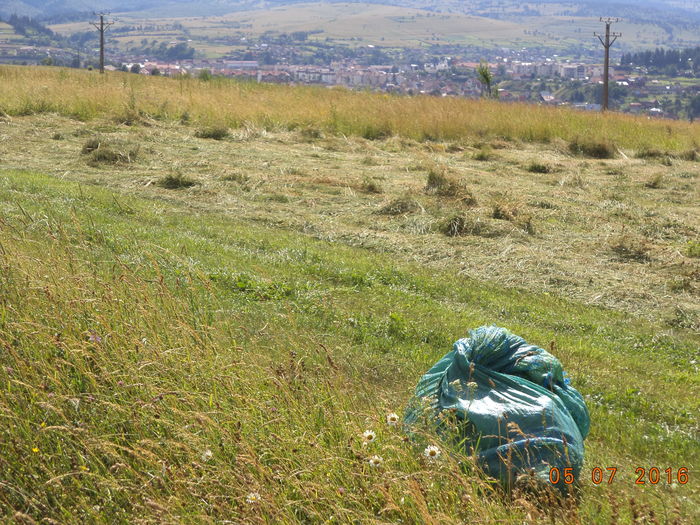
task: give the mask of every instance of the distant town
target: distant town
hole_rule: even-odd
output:
[[[490,52],[486,62],[473,60],[482,52],[474,49],[469,59],[459,55],[416,54],[427,61],[380,63],[389,56],[378,49],[363,49],[373,60],[355,57],[333,60],[324,65],[292,62],[296,56],[294,46],[250,41],[246,50],[220,58],[198,58],[186,42],[173,41],[149,52],[138,53],[114,52],[108,54],[107,70],[120,70],[136,74],[173,77],[185,75],[207,79],[218,76],[265,83],[319,85],[372,90],[398,94],[477,98],[485,95],[484,87],[476,72],[482,63],[487,65],[493,76],[495,89],[490,95],[504,101],[523,102],[560,106],[564,105],[583,110],[599,111],[603,81],[602,49],[599,57],[589,53],[574,60],[541,51],[503,49],[496,53]],[[699,56],[695,63],[680,52],[671,68],[660,68],[658,54],[617,58],[610,69],[610,106],[613,110],[643,115],[653,118],[692,119],[700,117],[700,82],[697,78],[700,49],[693,49],[689,57]],[[52,45],[20,45],[0,35],[0,63],[57,65],[80,68],[96,68],[95,49],[81,53]],[[164,59],[153,55],[178,57]]]

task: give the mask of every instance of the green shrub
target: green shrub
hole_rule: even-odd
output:
[[[492,208],[492,218],[500,220],[515,221],[520,211],[520,204],[504,197],[501,197],[494,201]]]
[[[686,256],[694,258],[700,258],[700,241],[689,241],[686,246]]]
[[[88,164],[92,166],[96,166],[100,164],[115,164],[120,162],[120,154],[117,152],[107,147],[103,147],[93,151],[90,155],[88,162]]]
[[[89,155],[88,160],[88,165],[96,167],[102,164],[119,164],[117,163],[129,164],[135,161],[139,154],[141,146],[137,146],[123,150],[116,150],[115,146],[105,141],[98,137],[93,137],[84,143],[81,152],[84,155]]]
[[[300,130],[300,133],[303,139],[310,141],[322,138],[323,134],[319,128],[309,125],[307,125]]]
[[[200,138],[207,139],[222,140],[229,136],[229,129],[224,126],[214,126],[198,129],[195,133],[195,137]]]
[[[361,191],[368,193],[380,194],[383,193],[383,188],[378,182],[368,178],[365,178],[360,186]]]
[[[383,124],[379,125],[371,124],[366,124],[363,128],[360,134],[364,138],[368,140],[380,140],[385,139],[391,136],[392,132],[391,128],[389,124]]]
[[[84,143],[81,152],[83,154],[88,154],[98,149],[102,144],[102,140],[97,137],[92,137]]]
[[[694,148],[674,153],[668,151],[664,151],[654,148],[647,147],[645,146],[636,152],[635,157],[641,159],[659,159],[663,162],[669,162],[671,158],[676,158],[680,160],[693,161],[697,161],[700,157],[698,150]]]
[[[553,171],[549,165],[535,161],[533,161],[527,166],[527,171],[533,173],[547,174]]]
[[[635,158],[642,159],[650,159],[661,158],[668,155],[668,153],[652,147],[644,146],[638,150],[635,154]]]
[[[649,259],[650,246],[643,238],[625,234],[613,239],[610,243],[610,248],[615,255],[621,260],[642,262],[650,260]]]
[[[615,158],[617,149],[615,145],[608,141],[604,140],[581,139],[577,137],[569,144],[569,150],[572,154],[588,157],[602,159],[610,159]]]
[[[378,210],[378,213],[386,215],[403,215],[416,212],[422,209],[419,203],[414,199],[407,197],[402,197],[393,200]]]
[[[655,175],[645,183],[645,187],[652,189],[658,189],[662,187],[663,178],[663,174],[659,173]]]
[[[455,181],[448,174],[445,168],[441,166],[436,165],[429,167],[425,190],[427,192],[437,192],[445,188],[452,187]]]
[[[680,160],[692,161],[696,161],[700,160],[700,154],[697,149],[690,149],[685,151],[680,152],[677,156]]]
[[[479,151],[474,154],[472,158],[478,161],[490,161],[493,157],[493,153],[490,147],[482,147]]]
[[[285,204],[290,202],[291,201],[289,197],[289,196],[283,194],[277,193],[272,193],[274,194],[264,195],[263,199],[271,202],[275,202]]]
[[[486,221],[478,217],[474,217],[470,215],[462,214],[456,214],[443,221],[439,226],[439,231],[449,237],[456,237],[470,235],[484,237],[495,237],[503,234],[504,232],[494,227]]]
[[[239,173],[230,173],[223,176],[221,180],[228,181],[236,182],[240,184],[246,184],[251,178],[247,175]]]
[[[169,174],[159,180],[157,184],[161,187],[167,189],[178,189],[192,187],[197,183],[194,180],[178,172],[173,174]]]
[[[551,202],[543,200],[536,200],[528,203],[531,206],[543,209],[559,209],[559,206]]]
[[[435,164],[429,170],[425,188],[425,192],[429,194],[434,194],[443,197],[450,197],[459,199],[464,204],[469,206],[477,204],[477,200],[473,194],[467,187],[464,181],[456,178],[448,172],[447,168],[441,165]]]

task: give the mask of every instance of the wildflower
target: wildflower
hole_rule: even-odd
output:
[[[438,458],[441,453],[441,451],[437,446],[431,445],[427,447],[426,447],[424,451],[424,456],[430,460],[434,460]]]
[[[363,434],[363,440],[366,444],[374,442],[376,438],[376,433],[370,430],[366,430]]]
[[[80,470],[84,471],[84,472],[89,470],[88,466],[82,465],[80,466]]]
[[[259,493],[257,492],[252,492],[248,494],[246,498],[246,502],[249,504],[255,504],[261,501],[261,497]]]
[[[205,462],[209,460],[213,457],[213,454],[211,450],[210,449],[206,449],[202,454],[201,456],[201,460],[204,462]]]
[[[33,447],[32,450],[33,453],[37,453],[39,452],[39,448],[37,447]]]
[[[391,413],[387,415],[386,420],[386,421],[389,426],[395,426],[397,425],[399,420],[399,416],[395,413]]]
[[[90,342],[97,343],[101,343],[102,339],[100,335],[98,335],[95,331],[91,330],[88,339]]]
[[[368,462],[371,467],[376,468],[380,466],[383,461],[383,457],[376,455],[375,455],[370,458],[369,458]]]
[[[450,387],[457,392],[462,392],[463,388],[461,380],[457,379],[454,380],[449,383]]]
[[[473,382],[468,382],[467,385],[466,384],[468,390],[472,392],[476,391],[478,389],[478,385],[477,383],[472,381]]]

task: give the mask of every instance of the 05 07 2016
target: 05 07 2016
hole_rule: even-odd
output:
[[[671,484],[676,483],[683,485],[688,483],[689,475],[687,467],[661,469],[657,467],[643,468],[645,467],[636,467],[635,472],[636,478],[634,483],[639,485],[650,484],[655,485],[661,483]],[[597,485],[603,483],[612,484],[618,471],[618,467],[595,467],[591,469],[590,478],[592,483]],[[566,484],[572,484],[576,481],[572,467],[562,468],[554,467],[550,469],[549,479],[552,484],[558,484],[561,480]]]

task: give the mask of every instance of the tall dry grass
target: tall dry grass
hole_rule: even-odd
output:
[[[0,70],[0,109],[11,116],[53,112],[79,119],[109,118],[128,123],[135,123],[141,118],[193,121],[206,125],[223,125],[234,127],[251,124],[269,129],[314,126],[329,132],[373,138],[395,135],[421,140],[456,140],[494,137],[532,142],[548,142],[556,139],[611,142],[619,147],[637,149],[653,147],[671,151],[697,148],[700,143],[700,125],[683,122],[649,119],[614,113],[598,114],[524,104],[506,104],[493,101],[421,96],[400,96],[315,87],[293,87],[216,79],[206,81],[190,78],[153,78],[124,73],[109,73],[103,76],[94,72],[53,68],[2,66]]]

